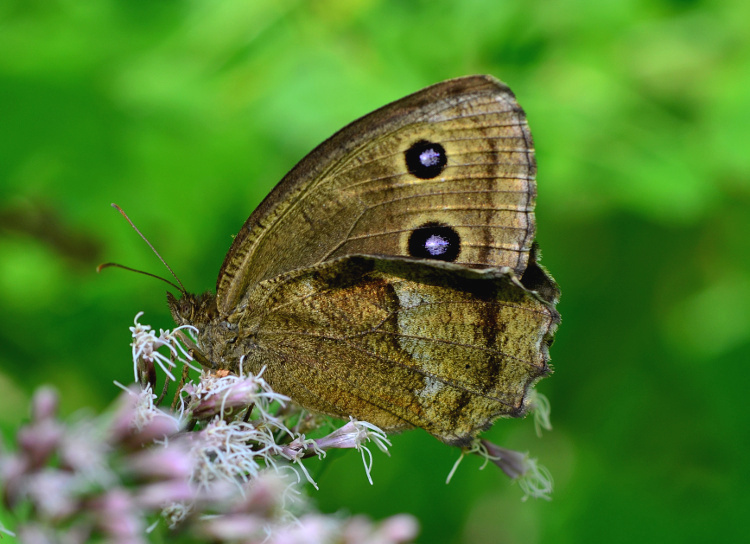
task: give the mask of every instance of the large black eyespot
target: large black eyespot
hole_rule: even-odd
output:
[[[451,227],[434,222],[429,222],[414,230],[410,236],[408,246],[410,256],[418,258],[439,260],[452,262],[456,260],[460,251],[460,235]]]
[[[447,160],[445,149],[440,144],[431,142],[424,140],[420,140],[413,144],[405,153],[405,159],[407,167],[410,173],[421,179],[430,179],[439,175],[443,170],[446,164]]]

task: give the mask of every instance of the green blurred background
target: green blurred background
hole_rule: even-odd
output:
[[[118,393],[111,380],[132,380],[128,327],[138,310],[155,327],[171,327],[162,283],[116,270],[96,276],[94,266],[107,259],[165,274],[155,257],[109,204],[120,204],[176,270],[190,291],[211,289],[232,236],[271,187],[309,150],[350,120],[428,84],[464,74],[490,73],[509,83],[527,112],[535,138],[539,167],[538,230],[545,263],[561,285],[563,322],[551,354],[556,373],[538,386],[552,401],[554,431],[537,439],[530,420],[500,422],[485,436],[508,447],[532,451],[556,476],[554,500],[521,502],[521,491],[492,466],[480,472],[478,458],[466,459],[450,486],[443,481],[458,453],[418,430],[393,437],[392,458],[375,452],[374,487],[367,484],[357,452],[341,454],[315,470],[321,490],[311,493],[323,511],[363,512],[377,518],[403,511],[415,514],[422,524],[421,542],[560,543],[744,541],[749,500],[747,371],[750,340],[750,4],[745,0],[494,1],[490,0],[149,1],[3,0],[0,4],[0,426],[6,435],[24,419],[31,390],[44,382],[62,390],[64,412],[106,406]]]

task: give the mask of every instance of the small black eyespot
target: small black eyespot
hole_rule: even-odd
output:
[[[460,235],[451,227],[434,222],[430,222],[423,225],[413,231],[410,236],[408,246],[410,256],[418,258],[439,260],[451,262],[456,260],[460,252]]]
[[[440,144],[431,142],[424,140],[420,140],[412,145],[405,153],[405,159],[407,167],[410,173],[421,179],[430,179],[439,175],[443,170],[447,162],[447,158],[445,150]]]

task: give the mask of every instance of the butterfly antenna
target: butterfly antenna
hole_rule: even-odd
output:
[[[173,270],[150,242],[141,232],[130,219],[124,211],[116,204],[112,203],[111,205],[120,212],[120,213],[152,250],[176,280],[179,286],[166,279],[147,272],[142,271],[123,266],[115,263],[104,263],[97,268],[98,272],[107,267],[117,267],[160,279],[171,285],[184,294],[188,292]]]
[[[97,273],[100,273],[103,269],[113,267],[119,268],[152,277],[161,280],[183,293],[186,293],[181,287],[170,281],[160,276],[144,271],[125,266],[118,263],[113,263],[104,263],[97,266]]]

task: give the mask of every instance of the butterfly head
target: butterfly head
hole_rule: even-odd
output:
[[[167,299],[173,318],[178,326],[188,325],[197,329],[197,345],[189,345],[191,353],[196,361],[206,368],[217,369],[232,368],[241,355],[236,344],[237,336],[237,326],[229,323],[220,316],[217,308],[215,295],[208,293],[197,295],[184,292],[179,299],[168,292]]]
[[[175,297],[172,293],[168,292],[167,297],[168,304],[173,318],[178,326],[189,325],[197,327],[199,330],[207,323],[213,320],[217,314],[216,303],[215,296],[209,293],[205,293],[201,295],[195,295],[188,293],[183,293],[179,299]]]

